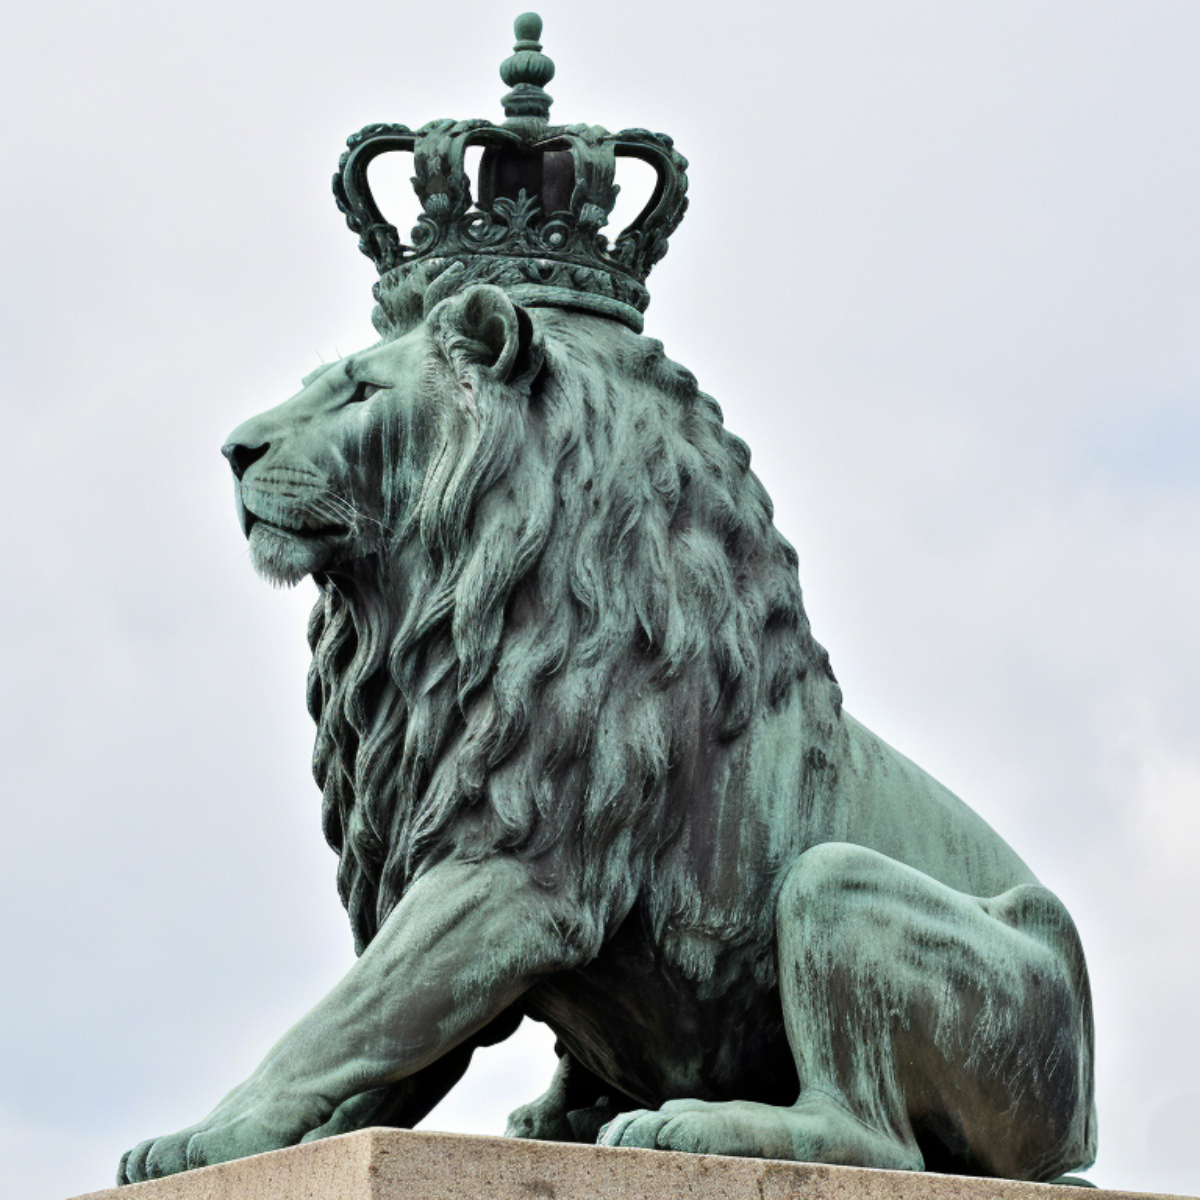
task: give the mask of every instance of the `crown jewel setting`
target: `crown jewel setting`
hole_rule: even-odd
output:
[[[376,324],[384,336],[409,328],[435,302],[473,283],[501,285],[518,303],[583,309],[621,320],[640,333],[649,296],[645,283],[649,271],[667,252],[668,240],[686,212],[687,164],[667,135],[634,128],[614,134],[594,125],[550,126],[551,97],[543,89],[556,73],[553,61],[541,52],[541,17],[527,12],[515,20],[515,51],[500,67],[501,78],[511,90],[503,98],[506,122],[437,120],[415,130],[396,124],[373,124],[350,136],[333,180],[334,199],[363,251],[378,267]],[[413,186],[423,208],[408,245],[382,214],[368,184],[367,168],[380,154],[410,151],[414,160]],[[603,231],[617,198],[616,167],[619,158],[639,159],[654,168],[658,181],[644,210],[610,243]],[[466,151],[479,146],[478,196],[474,196],[465,166]]]

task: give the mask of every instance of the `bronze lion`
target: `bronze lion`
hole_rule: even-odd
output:
[[[993,830],[953,795],[843,712],[839,686],[803,612],[795,551],[773,526],[771,503],[715,403],[654,342],[597,315],[518,307],[497,287],[479,286],[439,303],[415,329],[323,369],[293,399],[239,427],[226,446],[253,565],[272,582],[317,581],[309,691],[325,826],[360,957],[345,977],[205,1119],[179,1133],[144,1142],[122,1160],[121,1181],[141,1180],[374,1124],[412,1126],[460,1079],[475,1048],[507,1037],[527,1015],[554,1029],[562,1061],[548,1093],[511,1117],[516,1136],[1046,1180],[1091,1162],[1096,1149],[1089,984],[1080,942],[1065,909]]]

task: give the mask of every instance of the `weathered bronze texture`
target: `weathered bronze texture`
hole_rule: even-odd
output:
[[[119,1178],[134,1181],[376,1124],[412,1126],[461,1078],[475,1048],[508,1037],[528,1015],[557,1033],[561,1064],[547,1094],[511,1115],[514,1136],[1048,1181],[1091,1162],[1096,1151],[1089,983],[1080,942],[1066,910],[994,831],[950,792],[854,720],[803,609],[795,552],[773,525],[771,502],[713,400],[630,323],[576,302],[523,304],[524,285],[471,284],[440,300],[436,282],[424,318],[310,377],[296,397],[240,426],[225,445],[253,566],[275,584],[313,577],[321,593],[310,624],[309,706],[317,727],[314,768],[360,958],[342,982],[280,1041],[256,1072],[194,1127],[143,1143],[123,1159]],[[508,73],[512,121],[545,120],[536,22],[525,16]],[[493,208],[555,188],[561,162],[496,159],[485,172]],[[460,162],[464,135],[431,125],[415,142],[427,214],[434,160]],[[463,253],[462,280],[496,255]],[[602,137],[571,140],[575,165]]]
[[[333,180],[335,198],[361,248],[378,266],[376,326],[385,337],[404,331],[437,301],[475,282],[499,284],[525,306],[552,305],[596,312],[621,320],[640,333],[649,295],[644,283],[650,270],[667,252],[668,240],[686,212],[687,164],[667,135],[634,128],[614,135],[595,125],[549,126],[550,97],[543,90],[554,74],[553,62],[540,52],[541,19],[529,12],[516,19],[516,52],[501,66],[501,77],[513,89],[504,99],[506,122],[437,120],[415,131],[398,124],[372,124],[350,137]],[[412,152],[415,169],[413,183],[423,208],[408,245],[382,214],[366,178],[369,164],[383,153]],[[620,192],[614,178],[619,159],[638,158],[655,169],[658,184],[643,211],[610,244],[602,231]],[[483,147],[478,198],[474,198],[464,159],[470,147]]]

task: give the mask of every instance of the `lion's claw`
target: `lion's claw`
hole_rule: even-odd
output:
[[[193,1130],[189,1129],[176,1134],[145,1140],[124,1155],[119,1166],[117,1180],[118,1186],[164,1177],[190,1168],[192,1164],[188,1152],[189,1143]]]
[[[118,1176],[118,1185],[155,1179],[268,1149],[280,1148],[282,1144],[271,1139],[272,1144],[243,1149],[238,1145],[239,1139],[219,1136],[209,1131],[193,1127],[178,1133],[143,1142],[123,1157]]]

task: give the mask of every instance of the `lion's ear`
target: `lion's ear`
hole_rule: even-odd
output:
[[[433,337],[457,372],[467,378],[477,374],[496,381],[518,384],[530,382],[541,366],[543,357],[541,341],[527,312],[516,304],[499,288],[492,285],[479,284],[438,303],[428,315],[427,322]]]

